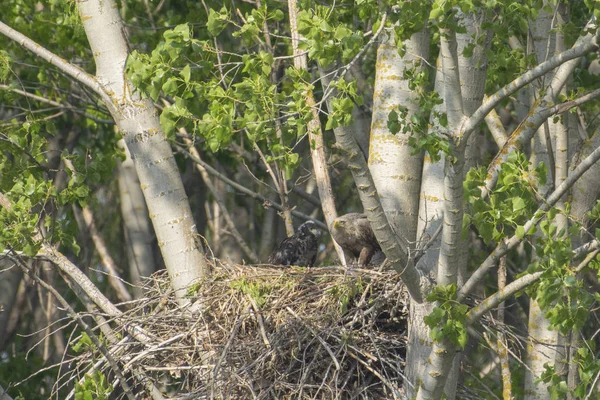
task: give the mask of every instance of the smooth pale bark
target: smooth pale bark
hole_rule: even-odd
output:
[[[460,136],[460,126],[465,117],[461,89],[460,73],[458,60],[456,36],[451,30],[442,30],[440,40],[440,56],[442,69],[441,73],[443,81],[443,97],[448,123],[448,132],[451,139],[450,147],[453,154],[453,159],[449,158],[444,159],[443,173],[442,230],[439,257],[437,261],[437,284],[443,287],[457,283],[459,266],[462,253],[459,248],[461,244],[460,235],[462,231],[463,207],[463,190],[462,186],[464,159],[464,149],[456,148],[456,142]],[[436,399],[445,394],[447,398],[453,399],[455,395],[458,368],[450,374],[455,358],[455,346],[446,338],[434,343],[431,347],[424,371],[420,374],[421,382],[416,396],[417,400]]]
[[[12,398],[1,385],[0,387],[0,400],[13,400]]]
[[[420,57],[426,60],[429,54],[429,32],[417,33],[403,43],[406,47],[405,57],[401,57],[395,44],[392,28],[383,31],[381,35],[381,43],[378,48],[377,55],[373,111],[371,127],[371,138],[368,163],[384,211],[395,232],[408,247],[414,248],[417,237],[417,228],[419,201],[419,190],[421,182],[422,154],[411,155],[413,150],[408,143],[409,135],[400,133],[392,135],[387,126],[388,116],[391,111],[398,110],[398,105],[408,108],[408,118],[419,110],[417,95],[408,86],[408,81],[403,78],[405,69],[424,68]]]
[[[434,236],[442,224],[444,200],[444,173],[445,157],[441,157],[437,162],[433,162],[428,153],[424,155],[420,192],[419,213],[417,232],[419,236],[419,247],[423,246],[431,240],[435,241],[423,255],[417,265],[423,273],[433,277],[437,275],[437,265],[441,239],[441,235]],[[408,398],[414,398],[418,387],[417,383],[424,372],[433,343],[429,335],[430,329],[424,322],[424,317],[430,314],[433,309],[433,304],[429,302],[418,303],[411,300],[409,308],[408,329],[409,344],[407,348],[407,361],[404,373],[408,381],[405,385],[406,394]],[[435,84],[434,89],[443,99],[444,96],[444,83],[441,58],[438,58]],[[439,130],[443,129],[436,118],[431,117],[431,130]],[[444,103],[435,107],[433,111],[444,112]]]
[[[89,87],[99,96],[111,113],[123,136],[134,161],[150,214],[172,285],[182,304],[189,303],[184,298],[186,288],[208,272],[208,267],[201,250],[195,246],[196,227],[193,222],[190,209],[170,146],[163,134],[152,103],[148,100],[144,100],[136,93],[125,78],[125,64],[127,57],[127,45],[120,16],[113,1],[92,1],[78,3],[80,15],[96,62],[97,75],[94,77],[75,65],[70,64],[17,31],[0,22],[0,32],[31,52],[55,66],[72,78]]]
[[[143,293],[141,287],[142,279],[148,277],[157,270],[152,245],[154,238],[147,208],[134,165],[130,155],[123,142],[121,142],[127,158],[118,164],[118,182],[121,213],[127,251],[128,265],[131,282],[134,286],[134,296],[139,299]]]
[[[581,224],[584,229],[589,229],[589,223],[587,214],[594,206],[598,198],[600,198],[600,163],[597,162],[575,183],[571,191],[571,212],[570,216],[575,221]],[[574,329],[571,333],[568,345],[569,352],[568,357],[567,377],[568,387],[570,391],[575,389],[580,382],[579,366],[574,360],[577,355],[578,349],[583,345],[581,332]],[[600,146],[600,135],[597,131],[592,138],[585,141],[580,147],[580,149],[574,157],[571,166],[576,165],[583,158],[589,155],[592,151]],[[573,247],[581,246],[583,231],[581,236],[575,234],[572,238],[572,243]],[[569,392],[566,400],[573,400],[576,398]]]
[[[595,204],[597,199],[600,198],[600,163],[595,163],[573,186],[571,194],[572,198],[571,205],[571,215],[586,228],[589,223],[586,214]],[[585,158],[595,150],[600,147],[600,135],[597,131],[592,138],[587,140],[583,143],[579,152],[575,155],[570,167],[572,168],[580,163],[578,162]]]
[[[473,165],[479,156],[480,135],[474,134],[468,137],[469,142],[460,158],[464,157],[464,167],[460,163],[450,164],[447,171],[446,162],[443,156],[436,164],[426,155],[424,160],[420,200],[418,233],[424,235],[419,241],[421,246],[430,239],[441,225],[444,208],[448,208],[450,217],[445,222],[444,233],[434,243],[419,262],[419,267],[425,272],[438,276],[438,284],[461,283],[464,279],[468,255],[467,240],[461,237],[462,227],[462,180],[469,167]],[[466,29],[466,33],[455,35],[451,32],[446,33],[437,67],[435,90],[445,102],[433,111],[446,112],[449,116],[449,132],[459,134],[459,126],[465,115],[470,116],[481,104],[483,98],[487,67],[486,49],[491,42],[491,37],[486,36],[483,45],[475,46],[473,56],[464,58],[463,52],[466,47],[481,42],[483,16],[475,14],[460,14],[459,19]],[[411,304],[409,334],[412,338],[408,347],[406,375],[411,382],[416,382],[415,378],[423,375],[425,365],[432,348],[429,330],[422,321],[424,316],[431,312],[431,305],[423,304]],[[451,371],[446,374],[445,395],[449,398],[454,398],[458,377],[460,358],[456,356]],[[434,118],[430,129],[437,131],[444,130]],[[437,267],[438,262],[443,262],[444,268],[440,277]],[[440,249],[443,241],[446,247],[444,254],[440,259]],[[408,395],[415,395],[411,390]]]
[[[149,99],[142,99],[125,77],[124,71],[128,50],[122,22],[115,2],[110,0],[90,0],[77,3],[82,22],[96,62],[96,79],[111,101],[107,106],[116,122],[134,162],[163,258],[173,287],[177,296],[182,304],[189,302],[184,299],[187,288],[209,272],[202,250],[196,244],[197,231],[179,172],[169,144],[163,133],[152,103]]]
[[[456,38],[463,112],[466,117],[471,117],[476,110],[481,106],[484,98],[488,67],[487,53],[490,49],[493,37],[493,31],[484,31],[484,23],[486,22],[485,13],[458,13],[458,19],[467,32],[457,33]],[[472,134],[468,136],[464,155],[463,180],[470,169],[479,165],[483,154],[482,150],[484,139],[478,127]],[[469,262],[469,254],[470,238],[466,235],[461,234],[457,246],[457,284],[459,288],[467,278],[467,266]],[[474,45],[472,57],[465,57],[465,50]]]
[[[544,316],[545,312],[540,307],[536,299],[531,297],[529,309],[527,352],[525,361],[528,368],[525,373],[525,393],[533,399],[540,400],[550,400],[549,388],[550,384],[537,381],[545,370],[545,365],[555,365],[558,358],[558,351],[559,335],[557,330],[552,328],[549,320]],[[564,134],[566,139],[566,133],[562,124],[551,121],[545,121],[537,131],[532,140],[530,162],[533,169],[542,162],[548,167],[548,174],[545,185],[539,185],[538,190],[543,197],[554,187],[564,181],[566,174],[561,181],[556,180],[556,173],[564,167],[564,173],[567,167],[566,152],[564,155],[562,168],[556,164],[554,151],[557,141],[557,135]],[[553,21],[552,14],[541,10],[532,25],[532,36],[534,52],[538,63],[544,62],[554,53],[556,44],[556,34],[550,34]],[[537,98],[541,97],[546,76],[532,82],[530,90],[532,95],[531,104],[535,104]],[[557,202],[556,207],[564,206],[564,196]],[[561,52],[565,49],[555,49]],[[567,225],[565,220],[562,224]]]

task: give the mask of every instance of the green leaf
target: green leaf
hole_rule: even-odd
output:
[[[433,8],[430,12],[429,16],[429,20],[436,20],[441,17],[444,13],[444,10],[440,8]]]
[[[282,10],[277,9],[272,15],[272,18],[276,21],[282,21],[285,17],[285,16]]]
[[[514,212],[518,212],[526,208],[526,204],[522,197],[517,197],[512,199],[512,203],[513,209]]]
[[[191,75],[191,71],[190,66],[188,63],[182,70],[180,73],[186,83],[189,83]]]
[[[524,226],[520,225],[516,228],[515,234],[519,239],[523,239],[525,235]]]
[[[211,36],[216,37],[222,32],[226,25],[226,21],[227,15],[225,8],[225,15],[222,14],[224,7],[219,13],[212,9],[210,9],[208,19],[206,26],[208,31]]]

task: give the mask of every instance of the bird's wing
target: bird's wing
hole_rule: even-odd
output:
[[[269,257],[268,263],[276,265],[291,265],[297,261],[299,253],[298,239],[292,236],[284,239],[272,253]]]

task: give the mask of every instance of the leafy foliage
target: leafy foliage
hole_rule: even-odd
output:
[[[535,229],[525,232],[523,226],[537,208],[537,186],[545,184],[546,170],[545,164],[541,163],[531,170],[526,155],[520,152],[516,152],[509,155],[507,162],[503,163],[500,169],[497,185],[485,200],[481,196],[481,189],[484,185],[487,172],[485,168],[471,169],[467,174],[467,178],[463,185],[465,192],[465,197],[470,210],[470,214],[465,213],[464,226],[473,224],[485,242],[499,241],[514,234],[521,238],[534,233]]]
[[[111,393],[112,393],[113,389],[112,385],[108,382],[106,377],[100,370],[95,370],[90,374],[86,374],[85,378],[82,383],[75,383],[75,400],[108,400]]]
[[[427,295],[427,300],[431,302],[435,302],[435,306],[430,314],[424,318],[424,321],[430,329],[430,336],[434,341],[438,342],[446,338],[456,345],[464,348],[467,342],[468,337],[467,332],[466,316],[468,309],[467,305],[458,303],[456,300],[457,290],[456,285],[453,284],[446,287],[437,286]]]

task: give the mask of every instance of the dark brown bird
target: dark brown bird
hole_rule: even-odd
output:
[[[376,239],[366,215],[361,213],[350,213],[335,219],[330,227],[330,233],[333,238],[342,248],[348,264],[356,263],[361,267],[367,266],[376,252],[381,252],[381,248]]]
[[[313,221],[307,221],[299,227],[296,234],[283,240],[270,255],[268,259],[269,264],[290,266],[291,265],[312,267],[316,260],[318,245],[317,239],[320,235],[320,232],[316,225]]]

